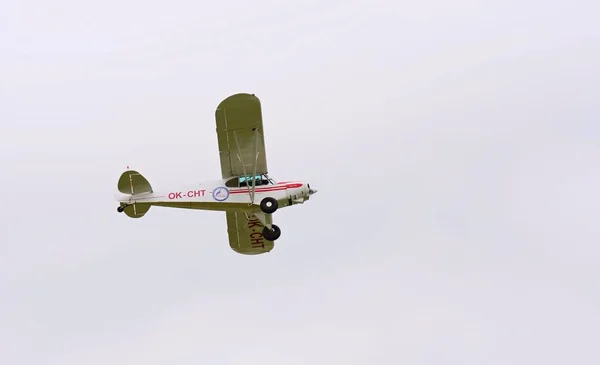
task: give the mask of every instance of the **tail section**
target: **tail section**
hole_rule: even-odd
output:
[[[145,215],[148,211],[150,209],[151,205],[147,203],[135,203],[128,205],[124,204],[126,203],[121,203],[120,207],[118,207],[122,209],[120,211],[125,213],[128,217],[135,218],[140,218]]]
[[[124,172],[120,177],[117,184],[118,189],[121,193],[126,194],[132,195],[144,193],[152,193],[152,188],[150,184],[146,178],[142,176],[139,172],[133,170],[129,170]]]
[[[116,209],[120,212],[124,212],[128,216],[132,218],[140,218],[146,214],[150,208],[151,205],[147,203],[135,203],[135,195],[152,193],[153,191],[151,186],[147,179],[138,172],[133,170],[128,170],[121,175],[117,183],[117,187],[120,193],[127,195],[129,195],[129,199],[132,203],[121,202],[119,207]]]

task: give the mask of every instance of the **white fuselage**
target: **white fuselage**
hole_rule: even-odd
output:
[[[127,204],[142,203],[158,206],[193,209],[224,211],[253,211],[259,209],[260,202],[266,197],[271,197],[277,200],[280,208],[303,203],[310,198],[311,192],[307,183],[299,182],[281,182],[272,184],[255,186],[253,205],[251,196],[252,187],[225,187],[226,180],[215,180],[217,181],[204,182],[180,187],[166,191],[137,194],[133,195],[117,193],[115,197],[118,202]]]

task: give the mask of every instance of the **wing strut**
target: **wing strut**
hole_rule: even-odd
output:
[[[251,204],[254,204],[255,191],[256,185],[255,177],[258,163],[258,155],[259,157],[258,148],[258,143],[257,143],[259,136],[258,129],[254,129],[255,132],[254,147],[255,160],[253,164],[253,171],[254,175],[252,175],[252,186],[247,184],[248,189],[248,193],[251,200]],[[237,131],[233,130],[235,140],[238,151],[238,158],[242,165],[243,171],[247,179],[250,177],[246,171],[246,166],[243,160],[239,142],[237,136]]]

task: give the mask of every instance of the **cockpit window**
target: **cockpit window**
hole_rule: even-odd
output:
[[[228,187],[237,187],[239,186],[239,182],[237,178],[233,178],[229,180],[228,180],[225,185]]]
[[[272,184],[270,180],[267,176],[263,175],[255,175],[254,177],[250,176],[245,176],[239,177],[239,186],[241,187],[252,186],[253,182],[254,179],[255,183],[255,186],[267,185]]]

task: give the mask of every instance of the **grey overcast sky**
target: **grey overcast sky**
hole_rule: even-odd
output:
[[[160,364],[600,364],[600,221],[600,30],[598,1],[380,1],[169,1],[106,0],[101,2],[4,0],[0,3],[0,187],[3,194],[0,215],[0,361],[3,365]],[[268,166],[275,179],[304,179],[320,191],[304,205],[275,214],[283,234],[271,253],[257,257],[238,255],[229,248],[223,213],[154,208],[137,221],[117,213],[113,196],[119,174],[129,165],[143,173],[156,189],[220,177],[214,111],[221,99],[238,92],[253,92],[262,100]]]

